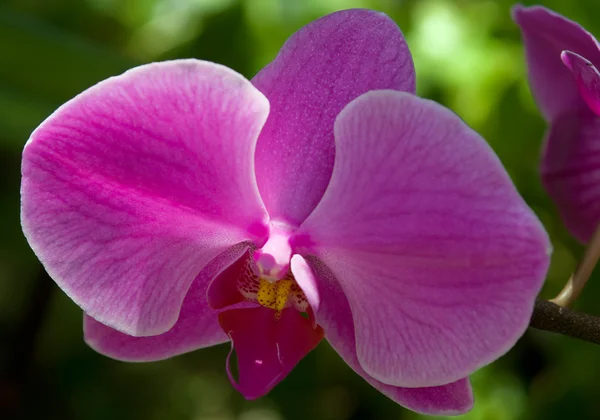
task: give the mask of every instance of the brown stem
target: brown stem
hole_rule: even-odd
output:
[[[567,307],[571,307],[581,293],[597,263],[600,258],[600,225],[594,233],[585,250],[582,258],[578,265],[561,292],[555,298],[550,301],[560,306]]]
[[[537,300],[532,318],[530,322],[530,327],[561,334],[593,343],[600,344],[600,318],[598,317],[574,311],[565,307],[560,306],[550,301],[541,300]]]

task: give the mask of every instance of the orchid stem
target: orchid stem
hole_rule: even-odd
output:
[[[530,322],[530,327],[551,332],[557,333],[586,341],[591,343],[600,344],[600,318],[598,317],[574,311],[565,307],[560,306],[552,301],[537,300],[535,306],[532,318]]]
[[[555,298],[549,301],[557,305],[568,308],[572,306],[579,296],[592,273],[600,257],[600,226],[597,227],[585,250],[582,258],[575,270],[562,290]]]

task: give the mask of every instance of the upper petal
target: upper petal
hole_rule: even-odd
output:
[[[526,7],[518,5],[512,9],[513,19],[521,27],[529,74],[529,80],[533,94],[542,113],[547,120],[551,120],[563,112],[584,106],[578,92],[577,86],[570,74],[561,62],[560,55],[563,50],[569,50],[585,57],[596,65],[600,65],[600,52],[598,44],[595,38],[578,24],[550,10],[540,6]]]
[[[23,230],[31,246],[55,281],[86,313],[102,323],[128,334],[141,336],[161,334],[174,325],[186,293],[194,278],[209,261],[234,244],[250,239],[262,239],[266,214],[258,193],[254,175],[254,149],[258,134],[268,114],[268,100],[240,75],[222,66],[193,59],[145,65],[99,83],[62,106],[33,133],[23,152],[21,197]]]
[[[316,315],[318,323],[323,327],[326,339],[350,367],[361,376],[370,384],[392,400],[405,407],[421,413],[433,415],[455,415],[465,413],[473,407],[473,394],[468,377],[446,385],[423,388],[405,388],[388,385],[378,381],[366,373],[359,363],[356,352],[355,331],[350,306],[337,280],[326,266],[321,262],[314,258],[309,257],[306,262],[312,275],[316,280],[322,301],[320,308]]]
[[[436,103],[404,93],[388,91],[366,93],[346,107],[338,117],[335,127],[337,154],[331,182],[320,203],[299,229],[313,243],[302,252],[315,255],[331,269],[348,298],[354,321],[358,359],[368,374],[386,384],[412,387],[442,385],[460,379],[505,353],[525,331],[549,263],[549,240],[540,222],[518,194],[501,164],[484,140],[461,121],[459,117]]]
[[[265,395],[285,377],[307,353],[314,349],[323,337],[323,330],[319,327],[313,328],[309,319],[303,317],[299,312],[292,308],[283,309],[278,319],[274,310],[263,307],[227,310],[219,314],[219,321],[223,329],[230,337],[237,356],[238,374],[239,380],[235,380],[231,372],[231,353],[227,360],[227,369],[231,382],[246,399],[254,399]]]
[[[379,12],[355,9],[337,12],[319,19],[300,29],[285,43],[276,59],[255,76],[252,82],[270,100],[271,112],[258,141],[256,153],[257,180],[262,198],[272,218],[283,220],[291,224],[300,224],[314,208],[320,199],[330,179],[335,153],[333,125],[336,116],[352,99],[367,91],[377,89],[395,89],[415,93],[415,74],[411,56],[402,34],[397,25],[387,16]]]

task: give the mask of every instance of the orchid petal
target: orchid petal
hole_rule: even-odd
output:
[[[283,220],[291,224],[300,224],[318,203],[330,179],[335,153],[333,126],[335,118],[345,105],[364,92],[375,89],[395,89],[415,93],[415,74],[411,56],[400,29],[390,18],[379,12],[355,9],[336,12],[317,20],[299,30],[286,42],[276,59],[255,76],[252,82],[270,100],[271,112],[258,141],[256,153],[257,180],[262,198],[272,218]]]
[[[235,348],[238,364],[239,380],[235,380],[231,371],[231,352],[227,360],[227,370],[233,386],[247,399],[255,399],[265,395],[287,375],[305,355],[317,346],[323,336],[323,330],[319,327],[313,328],[310,321],[302,316],[299,312],[292,308],[284,309],[277,320],[274,310],[263,307],[248,309],[235,309],[225,311],[219,314],[219,320],[223,329],[230,337],[232,341],[232,353]]]
[[[417,387],[442,385],[459,380],[505,353],[525,331],[549,263],[549,240],[540,222],[518,194],[501,164],[487,144],[452,112],[433,102],[403,92],[375,91],[361,96],[345,108],[335,121],[336,159],[331,182],[320,203],[299,229],[298,235],[309,237],[313,244],[300,254],[317,256],[331,269],[347,296],[353,314],[358,359],[365,371],[379,381],[396,386]]]
[[[529,80],[532,92],[543,115],[549,121],[566,111],[585,106],[579,94],[577,86],[569,72],[561,63],[560,55],[563,50],[568,50],[576,53],[586,58],[596,65],[600,65],[600,51],[598,43],[594,37],[577,23],[541,6],[525,7],[518,5],[512,9],[513,19],[521,28],[528,66]]]
[[[326,266],[315,258],[308,257],[307,263],[313,270],[314,276],[318,279],[319,291],[323,303],[316,315],[318,323],[323,327],[326,339],[349,366],[372,386],[397,403],[416,412],[432,415],[455,415],[462,414],[470,410],[473,405],[473,395],[469,380],[465,378],[450,384],[435,387],[421,388],[405,388],[388,385],[376,380],[365,372],[358,360],[356,350],[355,333],[351,311],[347,300],[337,280]]]
[[[125,361],[154,361],[171,357],[198,349],[229,341],[229,337],[224,333],[218,321],[218,314],[207,303],[207,287],[214,278],[220,275],[247,253],[249,247],[249,243],[241,243],[224,252],[209,263],[196,278],[190,287],[184,299],[178,320],[170,330],[160,335],[144,337],[136,337],[124,334],[101,323],[86,315],[84,317],[84,338],[88,345],[98,352],[112,358]]]
[[[268,113],[268,103],[264,96],[240,75],[222,66],[194,60],[182,60],[141,66],[94,86],[62,106],[35,131],[24,150],[22,170],[22,225],[29,243],[53,279],[89,315],[101,323],[130,335],[145,336],[163,334],[175,324],[186,293],[195,277],[217,255],[240,241],[261,239],[266,233],[266,214],[255,183],[253,153],[257,137]]]
[[[600,222],[600,118],[589,110],[585,109],[571,113],[567,113],[554,120],[548,132],[541,168],[542,180],[547,191],[557,206],[563,221],[573,236],[583,243],[587,243]]]
[[[591,62],[577,54],[569,51],[562,51],[561,56],[564,63],[572,72],[578,86],[580,94],[582,98],[588,106],[596,115],[600,115],[600,74],[596,68]]]

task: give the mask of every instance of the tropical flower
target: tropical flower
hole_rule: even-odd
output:
[[[582,242],[588,242],[600,222],[600,116],[600,75],[596,69],[600,62],[600,49],[597,40],[578,24],[552,11],[540,6],[529,7],[517,6],[513,9],[513,18],[521,28],[527,60],[531,90],[543,116],[549,123],[541,167],[542,180],[550,196],[556,204],[565,224],[573,236]]]
[[[25,236],[53,279],[84,311],[85,341],[100,353],[122,360],[149,362],[230,340],[237,356],[239,377],[230,374],[233,385],[247,398],[259,398],[275,386],[324,337],[356,372],[394,401],[418,412],[460,414],[473,406],[468,374],[505,353],[525,331],[548,265],[549,243],[544,228],[516,191],[502,165],[485,142],[456,115],[436,103],[414,96],[414,72],[410,54],[399,29],[386,15],[361,9],[334,13],[304,27],[287,41],[277,58],[251,81],[223,66],[194,59],[147,64],[97,84],[62,106],[33,133],[23,153],[22,220]]]

